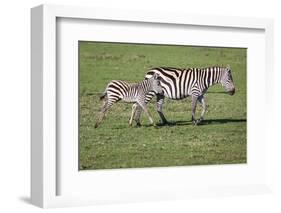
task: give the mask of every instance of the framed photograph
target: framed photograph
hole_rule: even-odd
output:
[[[51,207],[177,199],[204,196],[217,196],[251,194],[271,192],[271,169],[270,161],[271,125],[267,117],[261,122],[257,114],[266,114],[267,104],[273,104],[266,94],[273,88],[273,20],[264,19],[233,17],[223,17],[182,14],[167,14],[159,12],[110,10],[67,6],[42,5],[31,9],[32,97],[31,198],[33,204],[42,207]]]

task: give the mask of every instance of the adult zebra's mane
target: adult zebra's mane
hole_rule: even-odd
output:
[[[200,71],[214,70],[215,67],[216,68],[226,68],[226,66],[221,66],[217,65],[215,66],[199,67],[192,67],[180,68],[170,67],[166,67],[160,66],[162,67],[155,67],[148,70],[152,70],[165,71],[163,70],[175,72],[181,71],[192,70],[199,70],[197,71],[202,70]],[[148,74],[151,72],[146,73]],[[212,68],[213,68],[213,69],[209,69]],[[151,74],[153,73],[152,71]]]

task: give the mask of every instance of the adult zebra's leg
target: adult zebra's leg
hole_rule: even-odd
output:
[[[162,111],[164,102],[164,97],[165,99],[164,95],[160,95],[158,93],[156,97],[157,99],[157,111],[161,119],[162,124],[167,124],[168,122],[165,117]]]
[[[194,125],[197,125],[198,122],[195,117],[197,103],[198,97],[196,96],[192,96],[192,123],[193,121]]]
[[[205,113],[207,109],[205,99],[204,101],[204,96],[202,95],[198,97],[198,100],[200,104],[201,104],[203,109],[202,110],[200,118],[198,121],[199,124],[204,118]]]

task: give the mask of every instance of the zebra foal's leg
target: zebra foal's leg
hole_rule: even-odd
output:
[[[136,109],[133,120],[135,120],[136,121],[136,125],[139,126],[141,126],[140,119],[142,111],[142,109],[140,105],[136,103],[132,106],[134,107],[135,105],[135,111]]]
[[[203,109],[202,110],[200,118],[198,122],[199,124],[203,119],[204,121],[204,116],[206,112],[207,108],[206,103],[204,99],[204,96],[202,95],[198,97],[198,100],[200,104],[201,104]]]
[[[103,103],[102,107],[101,112],[100,112],[95,124],[94,128],[97,128],[104,119],[107,112],[111,107],[113,104],[112,102],[111,104],[107,101],[109,100],[105,100]]]
[[[162,95],[158,95],[157,93],[156,98],[157,98],[156,109],[160,117],[162,125],[163,124],[167,124],[169,123],[166,119],[162,111],[164,102],[164,96]],[[140,125],[140,117],[142,112],[142,108],[139,106],[138,105],[136,112],[134,120],[137,122],[137,125]]]
[[[167,124],[169,123],[166,119],[162,111],[164,102],[164,98],[166,98],[162,95],[157,94],[156,97],[157,99],[156,108],[161,120],[162,125],[163,124]],[[140,124],[140,118],[142,111],[142,107],[140,106],[138,106],[136,110],[135,117],[134,119],[139,127]]]
[[[129,122],[129,126],[132,126],[132,123],[136,113],[137,109],[139,105],[136,103],[134,105],[133,103],[131,116]]]
[[[156,126],[152,118],[150,113],[149,112],[145,103],[138,103],[144,112],[145,112],[149,119],[150,123],[154,126]]]
[[[192,96],[192,121],[194,125],[197,125],[198,122],[195,118],[196,109],[198,97],[196,96]]]

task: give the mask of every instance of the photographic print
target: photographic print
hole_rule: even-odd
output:
[[[246,83],[247,69],[247,48],[211,47],[175,45],[140,44],[79,41],[79,170],[137,168],[224,164],[239,164],[247,162],[247,110],[246,103],[247,87]]]

